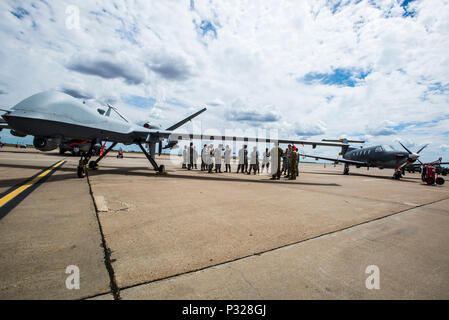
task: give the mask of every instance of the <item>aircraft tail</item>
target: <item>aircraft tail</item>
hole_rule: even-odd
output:
[[[342,139],[322,139],[322,141],[333,142],[338,142],[346,144],[353,143],[365,143],[365,141],[359,140],[349,140],[345,138],[340,138]],[[354,149],[355,148],[351,148],[349,145],[345,145],[344,147],[343,145],[340,154],[340,155],[344,156],[346,152],[347,152]]]
[[[166,129],[167,131],[171,131],[175,130],[189,121],[196,117],[202,113],[207,110],[207,108],[203,108],[203,109],[182,120]]]

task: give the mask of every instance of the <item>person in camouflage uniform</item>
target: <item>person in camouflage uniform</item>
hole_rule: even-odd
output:
[[[290,174],[289,176],[289,180],[296,180],[296,174],[298,159],[298,155],[297,150],[294,146],[290,155],[289,170]]]
[[[289,178],[291,173],[290,168],[290,164],[292,156],[291,156],[293,151],[292,147],[289,143],[287,150],[286,151],[286,170],[287,172],[285,176],[287,178]]]
[[[282,156],[282,166],[281,173],[285,175],[287,174],[288,163],[287,154],[288,149],[287,147],[285,151],[283,151]]]

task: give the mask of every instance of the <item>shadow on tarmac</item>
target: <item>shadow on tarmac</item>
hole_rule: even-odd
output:
[[[323,186],[340,187],[341,185],[334,183],[319,183],[281,180],[271,180],[265,177],[259,180],[240,178],[234,178],[223,175],[227,173],[222,173],[223,176],[215,177],[206,173],[202,176],[181,174],[176,173],[165,175],[158,175],[148,167],[122,167],[102,166],[108,170],[101,170],[101,165],[99,170],[91,170],[87,173],[92,176],[108,174],[114,174],[126,176],[139,176],[154,177],[172,179],[186,179],[210,181],[225,181],[251,183],[269,183],[273,184],[298,185]],[[71,179],[79,179],[76,174],[76,169],[72,167],[63,167],[58,168],[58,171],[69,172],[66,174],[61,174],[53,175],[49,181],[59,181]],[[15,178],[13,179],[0,179],[0,187],[10,187],[22,182],[26,179],[22,178]],[[45,167],[34,165],[0,164],[0,167],[4,167],[23,168],[41,170]],[[297,178],[300,179],[301,175]],[[150,170],[153,172],[148,172]]]
[[[384,176],[374,175],[359,173],[354,173],[350,172],[348,176],[354,176],[365,177],[369,178],[378,179],[393,180],[392,176]],[[342,176],[343,174],[342,173],[334,172],[325,172],[307,171],[303,171],[310,174],[332,175],[338,176]],[[412,177],[402,176],[404,177],[399,180],[396,181],[411,182],[415,182],[409,180],[416,180],[420,181],[421,179],[417,177]]]
[[[76,173],[73,168],[61,166],[55,171],[71,172],[66,174],[57,176],[53,176],[49,179],[58,181],[59,180],[65,180],[73,178],[77,178]],[[23,183],[29,179],[29,177],[21,177],[23,178],[0,179],[0,187],[10,187],[17,186]],[[25,169],[34,169],[39,171],[43,170],[47,168],[46,166],[30,165],[24,165],[4,164],[0,164],[0,167],[20,168]],[[33,176],[31,172],[30,177]]]
[[[215,173],[211,174],[204,172],[204,176],[191,175],[187,174],[178,174],[179,171],[169,171],[167,175],[159,175],[154,172],[137,172],[143,170],[153,170],[148,167],[126,167],[120,168],[109,166],[102,166],[108,170],[101,170],[101,165],[99,170],[93,170],[88,173],[92,176],[106,174],[121,174],[131,176],[148,176],[171,179],[186,179],[210,181],[227,181],[234,182],[257,183],[291,184],[300,185],[323,186],[334,186],[338,187],[342,185],[334,183],[318,183],[298,182],[278,180],[271,180],[268,178],[264,178],[259,180],[240,178],[233,178],[225,175],[229,173],[223,173],[219,174]],[[196,170],[194,172],[200,172],[202,171]],[[212,175],[222,175],[220,176],[214,176]],[[116,168],[114,169],[108,169],[110,168]],[[230,173],[232,174],[238,174],[236,173]]]
[[[9,150],[1,151],[0,149],[0,153],[3,152],[8,153],[12,153],[29,154],[27,155],[36,154],[48,156],[56,156],[60,157],[63,156],[58,153],[50,152],[42,152],[35,150],[28,151],[24,151],[20,149],[16,149],[18,150]],[[67,153],[66,156],[68,155]]]
[[[178,174],[179,171],[170,171],[175,173],[171,175],[158,175],[152,171],[151,167],[126,167],[108,166],[100,166],[100,171],[88,171],[91,176],[106,174],[117,174],[137,176],[149,176],[169,178],[174,178],[200,180],[225,181],[238,182],[263,183],[288,184],[319,186],[341,186],[340,184],[334,183],[320,183],[293,181],[288,181],[283,178],[280,180],[271,180],[265,176],[260,180],[240,178],[234,178],[227,176],[229,173],[217,174],[221,176],[212,176],[217,173],[210,174],[196,170],[194,171],[204,173],[204,176],[198,176],[182,174]],[[62,166],[57,171],[70,172],[70,174],[53,176],[52,179],[54,181],[70,179],[78,179],[75,168]],[[24,181],[23,177],[18,179],[0,179],[0,187],[8,187],[13,186]],[[42,170],[44,166],[34,165],[0,164],[0,167],[5,167],[31,169]],[[356,176],[377,179],[392,180],[392,177],[386,176],[380,176],[357,173],[350,173],[350,176]],[[327,172],[305,171],[307,174],[330,175],[341,176],[343,173],[333,172]],[[398,181],[411,183],[412,182],[420,181],[420,178],[414,177],[405,177]],[[138,171],[151,170],[151,172],[135,172]],[[101,168],[109,168],[103,172]],[[240,172],[238,176],[244,176]],[[238,174],[234,172],[230,174]],[[56,156],[61,156],[59,155],[53,154]],[[302,174],[298,178],[299,180]]]

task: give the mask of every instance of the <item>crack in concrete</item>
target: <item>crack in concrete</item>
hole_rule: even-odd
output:
[[[94,205],[96,217],[101,237],[102,241],[102,245],[104,250],[105,256],[104,258],[105,266],[108,272],[110,280],[110,284],[111,292],[115,300],[120,300],[120,290],[116,282],[114,270],[112,266],[111,257],[111,249],[107,246],[103,231],[99,217],[99,213],[95,203],[91,184],[90,182],[88,172],[86,175],[86,179],[89,187],[89,191]]]
[[[196,269],[172,275],[166,277],[143,282],[127,286],[121,287],[120,290],[124,290],[161,281],[178,277],[183,275],[192,274],[196,272],[203,271],[212,268],[232,263],[241,260],[257,256],[277,250],[285,248],[299,244],[305,242],[317,239],[323,237],[336,233],[348,230],[359,226],[390,217],[396,215],[405,213],[412,210],[434,204],[442,201],[449,200],[449,197],[444,199],[436,200],[431,202],[402,210],[380,217],[365,221],[349,226],[336,230],[328,232],[315,236],[277,247],[263,251],[240,257],[230,260]]]

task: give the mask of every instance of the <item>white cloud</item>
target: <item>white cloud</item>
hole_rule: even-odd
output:
[[[397,124],[393,122],[388,120],[385,120],[380,123],[372,123],[366,126],[366,132],[371,135],[374,136],[386,136],[393,135],[397,133],[397,130],[393,127]]]
[[[67,5],[74,5],[69,1],[23,2],[6,0],[0,2],[0,105],[13,105],[30,95],[43,90],[58,89],[83,97],[94,97],[102,101],[114,101],[114,105],[130,119],[138,121],[149,114],[168,125],[174,123],[190,110],[206,105],[215,106],[201,116],[202,127],[214,128],[218,130],[247,127],[279,130],[280,134],[293,137],[299,133],[316,138],[360,137],[368,139],[369,143],[392,143],[398,138],[416,142],[417,147],[426,142],[433,142],[422,156],[426,161],[441,155],[449,159],[449,151],[438,148],[448,140],[448,120],[441,116],[448,115],[449,91],[437,89],[448,85],[449,63],[449,1],[420,0],[409,2],[409,10],[414,10],[414,16],[404,17],[399,1],[384,1],[266,0],[262,4],[252,1],[223,1],[195,0],[192,8],[189,1],[79,1],[81,30],[68,30],[65,25]],[[355,86],[336,86],[296,81],[311,73],[328,73],[336,69],[369,71],[368,75]],[[144,109],[124,103],[123,97],[131,95],[154,98],[158,105]],[[324,149],[331,155],[336,155],[335,149]],[[16,15],[24,10],[20,19]],[[252,117],[258,121],[245,121]]]
[[[225,103],[221,100],[217,98],[207,103],[206,104],[213,107],[221,107],[225,105]]]

